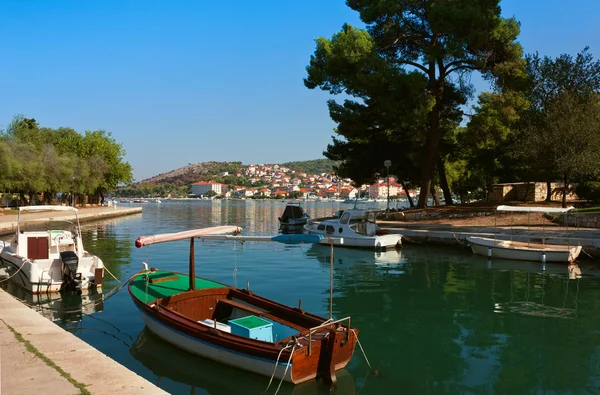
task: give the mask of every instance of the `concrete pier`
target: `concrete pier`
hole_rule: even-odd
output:
[[[27,395],[52,394],[69,395],[83,394],[104,395],[115,394],[126,395],[149,394],[164,395],[168,393],[113,360],[28,307],[4,291],[0,289],[0,395]]]
[[[578,259],[600,258],[600,229],[589,228],[555,229],[549,229],[529,228],[525,226],[512,227],[466,226],[454,226],[447,224],[424,224],[416,222],[388,221],[380,220],[378,225],[392,233],[398,233],[403,235],[403,243],[409,243],[440,246],[461,247],[466,248],[468,244],[466,237],[473,236],[497,238],[501,240],[528,241],[550,244],[558,244],[576,246],[580,245],[584,248]]]
[[[93,207],[79,208],[77,215],[81,223],[91,221],[124,216],[142,213],[142,207],[125,207],[112,206],[108,207]],[[8,214],[8,211],[0,211],[0,235],[11,235],[15,232],[17,224],[17,214]],[[38,219],[42,220],[50,218],[57,219],[75,219],[74,215],[69,212],[55,211],[53,212],[27,213],[23,216],[28,219]]]

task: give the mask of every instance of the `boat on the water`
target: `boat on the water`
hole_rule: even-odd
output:
[[[286,204],[284,211],[279,218],[280,228],[295,227],[301,227],[307,223],[310,217],[303,209],[300,203],[294,202],[290,202]]]
[[[376,222],[376,218],[377,212],[368,210],[354,208],[345,210],[337,217],[325,219],[318,222],[312,221],[303,227],[309,234],[318,234],[323,236],[322,244],[327,244],[332,243],[343,247],[364,248],[379,250],[385,250],[391,248],[401,248],[401,241],[402,235],[398,234],[390,234],[385,230],[379,227]]]
[[[138,237],[135,245],[140,248],[152,244],[190,239],[189,270],[187,274],[147,267],[132,277],[129,283],[129,292],[149,330],[164,340],[188,352],[228,365],[259,374],[296,384],[310,380],[320,376],[329,381],[335,381],[335,372],[345,367],[351,358],[357,341],[358,331],[350,326],[350,317],[336,320],[321,317],[302,310],[300,304],[296,309],[257,295],[248,289],[242,289],[195,276],[194,251],[194,238],[214,240],[269,240],[296,243],[306,242],[311,243],[320,240],[321,236],[301,234],[279,235],[274,238],[262,236],[235,236],[241,229],[235,226],[220,226],[175,233]]]
[[[582,249],[581,245],[569,245],[541,243],[537,242],[505,240],[487,237],[469,236],[465,238],[470,245],[473,253],[484,256],[507,259],[543,262],[572,262],[576,260]],[[562,208],[536,207],[505,206],[498,206],[497,211],[525,212],[530,213],[546,213],[565,214],[574,207]]]
[[[76,208],[68,206],[19,206],[16,230],[10,242],[1,242],[0,247],[0,260],[7,268],[5,275],[16,285],[33,294],[78,290],[83,290],[99,287],[102,283],[104,272],[104,266],[101,259],[85,250],[83,245],[80,225]],[[51,216],[57,212],[63,212],[56,219]]]

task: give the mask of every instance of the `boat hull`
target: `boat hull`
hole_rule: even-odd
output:
[[[58,259],[50,260],[26,260],[12,253],[6,249],[0,249],[0,262],[11,268],[9,281],[20,288],[33,294],[52,293],[60,292],[63,288],[62,262]],[[102,284],[96,282],[96,269],[100,269],[100,280],[103,276],[103,264],[100,258],[90,255],[85,257],[79,258],[79,271],[82,275],[82,280],[81,285],[78,289],[85,290],[96,288]]]
[[[475,237],[466,237],[474,254],[497,258],[538,262],[572,262],[577,258],[581,251],[581,246],[554,245],[534,243],[516,242],[505,240],[497,240],[489,238]]]
[[[293,382],[291,364],[288,365],[287,361],[278,363],[275,370],[276,360],[272,360],[261,358],[227,349],[193,337],[181,332],[177,331],[154,318],[148,314],[137,306],[146,325],[152,332],[165,341],[183,350],[199,356],[231,366],[269,377],[275,369],[274,377],[279,380],[283,379],[288,382]]]

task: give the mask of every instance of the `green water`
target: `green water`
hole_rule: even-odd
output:
[[[484,257],[473,256],[470,250],[408,245],[400,252],[392,251],[381,253],[336,248],[333,257],[333,317],[340,318],[350,316],[352,325],[360,331],[359,338],[373,371],[358,347],[348,367],[339,373],[339,384],[334,390],[315,380],[298,386],[283,384],[279,394],[389,394],[533,394],[600,393],[600,270],[594,261],[580,261],[581,276],[570,275],[567,265],[547,265],[544,273],[540,264],[508,261],[489,261]],[[107,278],[102,291],[110,296],[93,311],[87,304],[87,314],[51,314],[57,323],[127,367],[172,394],[261,394],[270,379],[224,366],[183,352],[158,339],[147,331],[125,288],[117,292],[118,281]],[[225,224],[243,226],[245,234],[275,234],[284,202],[167,202],[160,204],[145,204],[141,215],[85,225],[84,241],[87,249],[101,257],[111,272],[122,282],[141,269],[141,262],[166,270],[187,271],[187,242],[166,243],[138,249],[133,245],[137,236]],[[329,316],[329,269],[331,256],[329,247],[316,245],[290,246],[271,243],[247,243],[242,246],[231,242],[196,242],[196,274],[218,282],[251,288],[257,294],[297,307],[300,298],[303,309],[324,316]],[[312,217],[324,216],[348,205],[334,203],[306,204],[307,210]],[[275,393],[276,382],[267,393]]]

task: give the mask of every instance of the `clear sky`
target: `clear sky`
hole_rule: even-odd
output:
[[[117,1],[67,1],[1,0],[0,5],[0,129],[4,129],[17,114],[33,117],[44,127],[71,127],[81,133],[87,130],[107,130],[125,148],[127,161],[133,166],[135,180],[140,180],[193,163],[208,161],[240,161],[244,163],[278,163],[322,158],[322,153],[331,141],[334,124],[329,118],[325,101],[331,97],[319,90],[304,88],[305,69],[315,48],[314,39],[320,36],[329,38],[347,22],[360,27],[358,15],[341,0]],[[504,16],[515,16],[521,23],[520,41],[527,53],[538,51],[542,55],[576,54],[588,45],[595,56],[600,58],[600,0],[504,0],[501,4]]]

